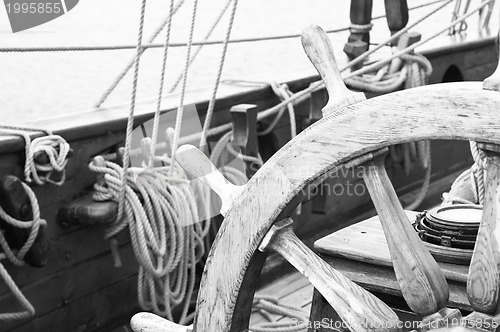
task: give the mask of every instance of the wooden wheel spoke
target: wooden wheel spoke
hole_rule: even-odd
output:
[[[467,292],[470,304],[476,310],[483,313],[495,314],[498,310],[500,279],[500,216],[498,211],[499,207],[500,193],[500,157],[495,156],[487,158],[485,189],[485,196],[483,208],[482,218],[469,271],[467,287]]]
[[[332,48],[331,44],[324,30],[315,25],[311,25],[303,31],[301,39],[303,47],[307,55],[321,76],[329,95],[329,99],[327,105],[322,109],[323,116],[331,114],[337,114],[344,107],[367,99],[363,93],[350,91],[345,85],[339,71]]]
[[[496,314],[499,312],[500,262],[500,218],[498,210],[500,195],[500,148],[498,144],[492,144],[478,143],[478,147],[486,151],[489,155],[486,161],[485,195],[481,222],[469,270],[467,286],[467,293],[470,304],[477,311],[488,314]],[[483,90],[490,90],[497,93],[500,92],[500,61],[495,71],[492,75],[484,80],[483,85]]]
[[[176,160],[185,171],[194,179],[198,179],[207,185],[221,197],[222,204],[220,212],[224,217],[231,206],[234,200],[244,189],[246,185],[240,186],[234,185],[227,180],[223,175],[203,152],[197,148],[191,145],[184,145],[179,147],[176,153]]]
[[[449,296],[448,286],[444,276],[436,262],[413,229],[400,203],[386,172],[383,157],[369,162],[363,166],[363,177],[380,219],[387,241],[397,278],[403,295],[410,308],[415,312],[424,315],[428,315],[436,312],[445,307]]]
[[[277,252],[289,262],[313,284],[315,288],[322,293],[324,297],[337,312],[352,331],[365,331],[369,330],[384,331],[397,330],[399,318],[388,306],[373,295],[348,279],[325,262],[296,237],[292,228],[292,220],[288,218],[274,224],[264,238],[259,247],[260,251],[272,250]]]

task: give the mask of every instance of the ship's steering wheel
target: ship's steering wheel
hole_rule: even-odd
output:
[[[137,314],[132,320],[134,331],[158,331],[239,332],[247,329],[257,280],[266,255],[261,252],[272,250],[281,254],[304,275],[324,296],[352,331],[376,331],[399,330],[398,317],[386,304],[342,275],[307,248],[293,233],[289,217],[301,199],[301,192],[315,185],[329,173],[341,167],[353,167],[363,164],[365,182],[383,225],[397,278],[405,300],[413,311],[435,322],[442,321],[449,295],[447,283],[439,267],[411,227],[384,168],[384,149],[391,145],[425,139],[454,139],[484,142],[493,147],[500,142],[500,79],[495,78],[499,71],[483,83],[476,82],[440,84],[405,90],[365,100],[363,94],[356,94],[346,89],[339,74],[327,36],[319,27],[313,26],[304,31],[302,41],[307,54],[323,78],[331,99],[323,110],[323,119],[306,129],[277,152],[253,177],[243,189],[224,183],[221,173],[211,173],[207,178],[229,208],[207,260],[197,300],[197,312],[193,326],[180,326],[148,313]],[[493,153],[488,157],[486,195],[482,221],[470,270],[467,292],[471,306],[487,320],[496,313],[499,302],[500,261],[500,158]],[[182,147],[178,153],[179,162],[191,173],[200,174],[204,165],[198,150]],[[456,331],[465,329],[461,327],[448,328]]]

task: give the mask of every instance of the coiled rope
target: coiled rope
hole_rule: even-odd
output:
[[[486,169],[485,171],[486,155],[482,150],[478,148],[476,142],[470,141],[470,149],[474,162],[472,166],[459,175],[452,185],[450,191],[446,193],[443,193],[443,201],[442,205],[463,204],[475,204],[484,205]]]
[[[90,163],[89,168],[98,174],[104,174],[104,182],[95,184],[95,200],[110,200],[118,201],[119,209],[117,220],[106,231],[105,237],[109,239],[128,226],[135,255],[139,263],[138,298],[141,307],[173,320],[172,311],[174,307],[181,307],[179,323],[184,324],[192,319],[192,314],[188,314],[195,285],[196,267],[205,254],[205,239],[210,230],[210,218],[199,218],[210,214],[209,204],[197,205],[197,196],[207,195],[207,189],[195,182],[191,185],[180,166],[175,163],[175,153],[169,156],[155,156],[156,150],[160,112],[171,21],[168,21],[157,106],[155,113],[152,138],[144,138],[141,143],[141,148],[145,161],[142,167],[129,167],[131,139],[137,82],[145,7],[145,0],[142,5],[130,111],[127,129],[123,168],[107,160],[102,167],[95,162]],[[177,111],[175,130],[169,143],[172,151],[176,152],[182,123],[184,104],[184,99],[189,69],[191,44],[187,50],[182,85],[181,99]],[[227,47],[224,47],[213,95],[214,101]],[[197,5],[196,0],[193,7],[189,41],[190,45],[193,36]],[[234,18],[237,1],[233,1],[233,7],[226,39],[228,41]],[[173,2],[170,2],[170,11],[172,16]]]
[[[40,227],[46,227],[46,221],[41,218],[39,207],[36,196],[28,185],[21,183],[29,198],[33,215],[33,220],[29,221],[21,221],[10,217],[0,205],[0,218],[10,225],[17,228],[30,230],[29,236],[24,244],[17,253],[10,248],[4,235],[3,231],[0,231],[0,246],[3,250],[3,253],[0,253],[0,277],[2,278],[14,297],[23,308],[23,310],[18,312],[0,313],[0,322],[24,319],[34,317],[35,311],[33,307],[19,289],[1,262],[3,259],[7,259],[13,264],[17,266],[24,266],[25,264],[23,260],[25,256],[31,248],[38,234]]]
[[[62,185],[65,180],[65,168],[70,150],[69,144],[59,135],[55,135],[49,130],[34,127],[11,125],[0,125],[0,135],[7,136],[19,136],[23,138],[25,142],[25,159],[24,174],[26,182],[34,182],[38,185],[42,185],[48,182],[57,185]],[[43,132],[47,135],[36,138],[32,140],[28,132],[30,131]],[[42,154],[46,154],[47,162],[41,163],[40,158],[36,158]],[[52,176],[54,172],[59,173],[59,180],[53,180]]]
[[[61,186],[65,180],[65,168],[70,147],[64,139],[48,130],[26,126],[0,125],[0,135],[7,136],[21,136],[25,142],[25,160],[24,173],[26,182],[34,182],[38,185],[49,183]],[[7,259],[16,266],[24,266],[24,258],[32,246],[38,235],[40,227],[46,227],[46,221],[41,219],[39,206],[36,196],[30,187],[24,183],[22,183],[24,189],[29,198],[34,219],[30,221],[21,221],[9,216],[0,205],[0,218],[12,227],[30,230],[29,235],[22,247],[15,253],[8,243],[2,230],[0,230],[0,246],[3,251],[0,255],[0,275],[16,300],[22,305],[23,311],[0,314],[0,322],[5,321],[19,320],[33,317],[35,313],[34,308],[19,289],[1,262],[2,259]],[[27,132],[43,132],[47,135],[32,139]],[[47,161],[42,163],[38,157],[42,154],[45,154]],[[55,181],[52,177],[54,172],[59,173],[59,179]]]
[[[136,55],[124,68],[115,79],[112,83],[106,90],[95,105],[94,108],[99,108],[103,104],[119,83],[125,76],[132,67],[136,63],[137,53]],[[179,0],[177,4],[173,10],[169,12],[168,16],[161,23],[151,36],[147,42],[152,43],[155,39],[161,32],[167,24],[171,24],[172,17],[181,7],[184,4],[185,0]],[[126,48],[129,49],[135,49],[140,52],[140,56],[147,49],[142,46],[142,42],[140,46],[139,44],[132,46]],[[57,50],[62,52],[62,49]],[[98,49],[94,48],[93,51]],[[123,49],[122,47],[118,49]]]

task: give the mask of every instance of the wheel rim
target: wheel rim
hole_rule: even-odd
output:
[[[204,272],[197,304],[197,314],[194,325],[196,331],[234,331],[247,323],[251,304],[251,296],[255,289],[255,279],[260,272],[265,256],[256,249],[269,228],[276,221],[289,215],[298,199],[298,194],[316,179],[348,161],[361,155],[390,145],[424,139],[447,139],[470,140],[494,143],[500,142],[498,135],[500,131],[500,93],[482,90],[479,83],[449,83],[406,90],[368,100],[342,108],[336,116],[328,116],[307,129],[278,151],[254,176],[243,193],[235,200],[225,219],[212,248]]]

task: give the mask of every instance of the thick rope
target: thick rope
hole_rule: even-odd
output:
[[[65,168],[70,150],[70,146],[61,136],[52,134],[50,130],[39,128],[23,126],[7,125],[0,125],[0,135],[7,136],[13,135],[22,137],[25,142],[25,161],[24,172],[25,180],[30,183],[34,182],[38,185],[42,185],[46,183],[51,183],[57,185],[62,185],[65,180]],[[35,131],[47,133],[45,135],[32,140],[27,131]],[[36,157],[43,155],[47,156],[47,162],[43,163]],[[57,180],[54,180],[52,176],[54,172],[59,174]]]
[[[145,310],[151,310],[172,320],[172,308],[183,304],[179,323],[185,323],[189,320],[188,311],[195,284],[195,266],[204,254],[203,238],[207,232],[208,225],[199,222],[196,200],[182,169],[178,167],[171,167],[171,157],[155,157],[155,162],[160,162],[166,166],[151,168],[128,168],[125,187],[119,177],[122,171],[119,166],[111,162],[106,162],[106,167],[98,167],[92,163],[89,166],[91,170],[104,175],[105,185],[95,184],[95,199],[112,199],[120,202],[122,186],[125,190],[124,213],[119,223],[128,224],[134,253],[139,264],[138,297],[140,306]],[[115,235],[109,233],[105,236]]]
[[[4,235],[3,231],[0,231],[0,246],[4,251],[0,254],[0,276],[4,281],[16,300],[22,305],[24,311],[8,313],[0,313],[0,322],[16,320],[20,320],[34,317],[35,311],[31,304],[21,292],[4,267],[1,261],[6,258],[13,264],[17,266],[24,266],[24,257],[31,248],[38,234],[40,227],[46,227],[46,222],[40,216],[39,206],[35,195],[28,185],[21,183],[29,198],[33,214],[33,220],[29,221],[21,221],[11,217],[0,206],[0,218],[14,227],[22,229],[30,229],[30,233],[25,243],[17,253],[10,248]]]

